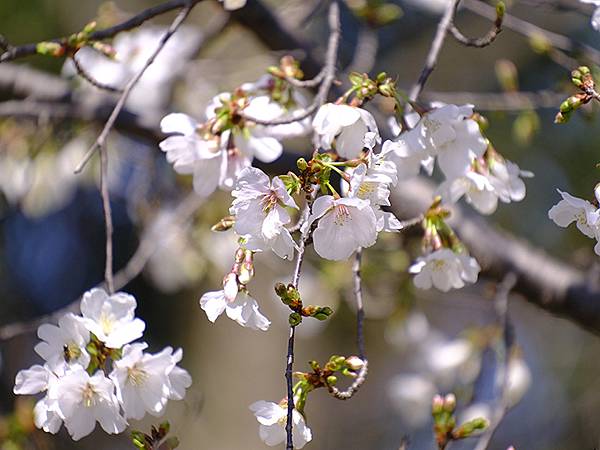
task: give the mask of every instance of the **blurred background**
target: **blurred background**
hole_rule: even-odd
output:
[[[145,236],[160,240],[141,274],[123,288],[138,299],[138,315],[147,322],[145,337],[153,351],[168,345],[184,348],[183,364],[195,381],[184,401],[170,403],[167,415],[183,449],[262,449],[257,422],[247,406],[260,399],[278,402],[285,394],[284,366],[288,330],[286,309],[272,291],[275,281],[287,282],[294,267],[268,253],[257,255],[256,276],[250,287],[272,325],[268,332],[252,332],[223,317],[212,325],[197,304],[202,293],[217,289],[232,263],[236,240],[231,233],[213,234],[208,228],[227,213],[231,195],[219,191],[201,205],[186,224],[172,223],[178,206],[191,190],[191,177],[177,177],[152,138],[118,129],[109,139],[111,193],[115,225],[115,270],[123,268]],[[406,437],[412,449],[434,449],[429,406],[435,393],[457,392],[460,413],[485,406],[477,394],[488,339],[494,332],[493,283],[483,277],[474,287],[447,294],[417,291],[406,270],[418,253],[419,233],[380,235],[377,245],[364,252],[367,354],[370,368],[367,383],[351,402],[339,402],[320,390],[310,395],[306,410],[314,438],[308,449],[398,449]],[[98,185],[99,162],[94,159],[80,176],[72,171],[100,130],[101,123],[73,118],[58,121],[40,111],[34,118],[1,113],[0,134],[0,326],[39,317],[66,306],[104,278],[104,225]],[[600,445],[600,376],[600,338],[529,304],[517,295],[510,295],[509,308],[518,347],[513,383],[515,402],[494,436],[490,449],[568,450],[595,449]],[[583,198],[591,197],[596,181],[600,124],[594,110],[585,110],[561,128],[552,123],[561,95],[553,108],[482,112],[491,122],[487,133],[497,149],[536,177],[526,181],[528,192],[524,202],[502,205],[490,221],[584,270],[596,264],[592,242],[573,229],[562,230],[547,219],[547,210],[559,200],[556,187]],[[215,94],[257,79],[285,53],[271,50],[240,20],[242,9],[231,22],[217,2],[205,2],[197,6],[185,26],[139,85],[126,107],[153,125],[167,112],[182,111],[201,119],[206,105]],[[466,93],[504,92],[511,89],[568,93],[568,70],[527,38],[507,28],[493,45],[483,50],[466,48],[448,39],[425,92],[457,93],[455,103],[473,101]],[[397,78],[399,87],[407,90],[419,75],[445,0],[397,1],[399,17],[382,27],[369,26],[356,14],[362,2],[349,0],[342,10],[341,76],[350,67],[375,74],[382,70]],[[326,361],[331,354],[355,354],[355,324],[350,263],[323,262],[310,251],[299,288],[304,298],[315,304],[332,306],[336,314],[325,323],[304,322],[298,330],[295,370],[309,370],[308,360]],[[127,434],[111,437],[100,431],[74,444],[63,429],[56,437],[31,429],[31,401],[12,395],[15,373],[40,361],[34,351],[35,331],[4,336],[0,341],[0,449],[133,449]],[[159,2],[146,1],[4,0],[0,1],[0,33],[15,45],[72,34],[94,18],[106,27]],[[510,13],[597,48],[600,36],[589,24],[593,8],[575,1],[519,1],[508,2]],[[316,0],[274,0],[266,2],[284,23],[322,52],[327,38],[326,9]],[[1,79],[19,64],[50,73],[79,98],[94,101],[107,95],[77,79],[61,59],[35,55],[0,69],[0,100],[5,102],[19,96]],[[86,63],[99,79],[122,85],[131,73],[173,15],[166,15],[143,27],[146,36],[127,64],[105,65],[91,57]],[[456,22],[467,35],[483,35],[491,24],[467,10],[460,10]],[[306,154],[311,151],[309,138],[285,143],[287,153]],[[147,432],[150,419],[131,426]],[[473,439],[450,448],[473,448]],[[517,86],[506,84],[506,72]],[[274,174],[287,170],[283,162]]]

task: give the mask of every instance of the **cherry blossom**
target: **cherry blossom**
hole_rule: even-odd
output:
[[[244,154],[255,157],[261,161],[267,163],[273,162],[281,155],[283,147],[279,141],[270,134],[270,127],[254,124],[250,122],[244,121],[242,127],[232,127],[231,132],[234,145]],[[274,115],[273,107],[276,107],[276,114],[283,115],[284,110],[272,103],[269,97],[264,96],[248,99],[244,99],[244,106],[241,107],[247,115],[263,120],[271,120],[278,117]],[[207,107],[205,112],[206,116],[209,121],[216,119],[219,115],[221,110],[229,107],[228,104],[234,99],[230,93],[221,93],[214,97]]]
[[[271,322],[266,317],[260,313],[257,302],[244,290],[240,290],[234,294],[233,300],[229,300],[226,295],[226,290],[206,292],[200,299],[200,305],[211,322],[215,322],[220,315],[225,312],[229,318],[235,321],[242,326],[257,330],[266,331],[269,327]]]
[[[82,368],[76,367],[59,380],[56,390],[59,412],[72,439],[76,441],[89,434],[94,430],[97,421],[108,434],[122,433],[128,424],[120,414],[118,401],[114,392],[115,388],[111,380],[100,370],[91,376]]]
[[[369,201],[358,198],[341,198],[337,199],[330,195],[318,197],[313,205],[311,214],[305,226],[310,227],[314,221],[319,220],[317,227],[313,233],[314,247],[317,254],[326,259],[335,260],[344,260],[360,247],[369,247],[375,244],[377,237],[377,219]]]
[[[102,289],[94,288],[83,295],[81,302],[81,310],[85,327],[108,347],[117,349],[141,337],[145,328],[145,324],[140,318],[135,318],[134,313],[137,304],[134,297],[125,293],[119,292],[109,295]]]
[[[246,239],[245,247],[253,251],[271,248],[280,257],[289,259],[293,257],[295,244],[289,232],[284,226],[290,223],[291,219],[285,207],[298,209],[297,205],[287,191],[283,182],[280,178],[276,177],[271,181],[267,175],[259,169],[250,167],[243,170],[239,176],[236,189],[232,193],[234,200],[230,209],[230,213],[236,216],[234,231]]]
[[[285,441],[287,436],[285,428],[287,420],[287,405],[264,401],[257,401],[248,407],[254,414],[259,424],[259,436],[264,443],[269,446],[275,446]],[[304,417],[300,412],[294,409],[292,414],[293,434],[293,447],[299,449],[303,448],[306,444],[312,440],[312,433],[310,428],[306,425]]]
[[[574,221],[578,229],[585,235],[590,238],[596,238],[598,241],[593,250],[600,256],[600,231],[598,225],[598,209],[588,201],[573,196],[566,192],[558,190],[559,194],[562,196],[562,200],[551,208],[548,213],[548,217],[561,227],[567,227]]]
[[[321,107],[315,116],[312,124],[318,140],[318,145],[326,150],[334,147],[339,156],[346,159],[352,159],[357,157],[365,147],[370,149],[379,138],[377,125],[372,115],[367,111],[361,108],[352,106],[327,103]]]
[[[124,346],[122,358],[114,362],[114,368],[110,376],[116,387],[116,396],[123,409],[125,418],[142,419],[147,412],[157,417],[163,413],[168,400],[173,397],[182,398],[180,394],[182,389],[184,394],[186,389],[192,383],[188,373],[185,383],[173,392],[170,376],[176,364],[170,347],[157,354],[148,354],[143,351],[148,347],[144,342]]]
[[[117,88],[124,88],[128,81],[138,73],[159,44],[167,29],[161,26],[145,25],[136,30],[118,34],[111,43],[116,53],[114,59],[106,57],[99,52],[87,46],[78,51],[76,56],[80,64],[91,77],[100,83]],[[160,52],[131,92],[127,100],[127,107],[138,112],[144,112],[162,110],[171,98],[171,85],[184,68],[186,62],[194,53],[203,39],[203,35],[192,27],[183,26],[166,42],[164,50]],[[64,63],[63,74],[73,77],[77,72],[70,58]],[[101,94],[98,89],[87,82],[80,87],[88,93]]]
[[[199,125],[192,117],[179,113],[173,113],[164,117],[161,122],[161,130],[165,133],[178,133],[167,138],[160,143],[160,148],[166,153],[167,159],[173,166],[177,173],[185,175],[193,175],[194,190],[198,195],[205,197],[213,193],[217,188],[232,189],[237,174],[245,167],[250,166],[253,156],[238,148],[225,148],[229,135],[229,131],[220,136],[214,136],[207,133],[203,136],[199,134]]]
[[[77,364],[86,369],[90,361],[90,356],[86,350],[86,346],[90,339],[90,334],[80,317],[72,313],[68,313],[60,318],[57,326],[49,324],[42,324],[38,329],[38,337],[43,341],[35,346],[35,350],[47,363],[52,370],[60,369],[65,365]]]
[[[483,155],[488,146],[487,142],[481,134],[478,123],[470,118],[473,113],[472,106],[467,106],[446,105],[431,111],[424,115],[415,128],[402,135],[402,146],[398,145],[394,147],[398,155],[404,158],[414,158],[417,154],[420,158],[424,155],[436,157],[439,166],[446,178],[450,179],[461,176],[468,171],[474,159]],[[424,156],[421,161],[427,160]]]
[[[433,286],[442,291],[446,292],[453,288],[458,289],[463,288],[466,282],[474,284],[477,280],[480,267],[475,259],[463,253],[457,253],[450,249],[446,248],[441,248],[419,258],[409,269],[409,272],[415,274],[414,281],[415,286],[421,289],[429,289]]]

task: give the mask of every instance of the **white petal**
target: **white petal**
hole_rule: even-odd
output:
[[[225,299],[224,291],[218,291],[208,292],[203,295],[200,300],[200,304],[201,308],[205,311],[209,320],[214,323],[218,316],[222,314],[226,307],[227,303]]]

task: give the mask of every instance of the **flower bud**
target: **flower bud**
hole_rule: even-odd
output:
[[[456,396],[452,393],[448,393],[444,398],[444,411],[451,413],[456,409]]]
[[[244,285],[248,284],[254,275],[254,268],[252,262],[250,262],[246,261],[242,263],[239,271],[238,278],[240,284]]]
[[[476,432],[485,430],[489,425],[488,419],[482,418],[476,418],[459,426],[452,434],[455,439],[460,439],[468,437],[472,435]]]
[[[333,375],[331,375],[326,378],[327,385],[334,386],[337,382],[337,377]]]
[[[432,404],[432,413],[434,416],[439,414],[443,412],[444,406],[444,400],[441,395],[436,395],[433,397]]]
[[[235,224],[235,217],[230,215],[224,217],[218,222],[211,227],[211,231],[219,232],[226,231],[232,228]]]
[[[302,322],[302,316],[298,313],[294,312],[289,315],[289,322],[290,326],[294,327],[298,325]]]
[[[223,284],[224,296],[228,303],[230,303],[234,301],[237,295],[239,289],[237,277],[235,273],[230,273],[224,277]]]
[[[304,171],[308,168],[308,164],[304,158],[299,158],[297,161],[297,166],[300,171]]]
[[[364,364],[363,360],[357,356],[351,356],[347,358],[345,362],[348,368],[352,370],[357,371],[363,368]]]

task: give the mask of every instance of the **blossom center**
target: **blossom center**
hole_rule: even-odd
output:
[[[376,184],[371,182],[364,182],[359,185],[357,194],[359,198],[364,199],[370,196],[376,189]]]
[[[114,321],[113,316],[104,312],[103,312],[100,317],[99,321],[98,321],[103,332],[106,335],[110,334],[113,330],[114,326]]]
[[[80,357],[82,353],[80,347],[74,342],[68,342],[70,343],[64,345],[63,349],[63,353],[65,361],[68,363],[79,358]]]
[[[148,377],[148,375],[146,371],[138,366],[138,364],[135,364],[131,367],[127,368],[127,381],[131,384],[135,386],[140,386],[144,384]]]
[[[585,214],[584,211],[579,211],[576,215],[575,217],[578,224],[581,225],[586,225],[587,223],[587,219]]]
[[[441,259],[437,259],[433,261],[432,268],[433,271],[443,271],[446,265],[446,261],[445,261]]]
[[[85,407],[90,408],[94,406],[96,402],[96,392],[93,387],[90,383],[87,383],[83,389],[82,391],[82,395],[83,403]]]
[[[350,212],[347,206],[345,205],[337,205],[334,209],[334,223],[339,226],[344,226],[348,220],[351,220]]]
[[[267,194],[266,194],[262,197],[261,202],[262,209],[264,213],[267,213],[276,206],[279,200],[279,199],[276,193],[272,190]]]

